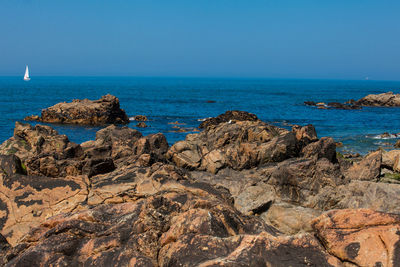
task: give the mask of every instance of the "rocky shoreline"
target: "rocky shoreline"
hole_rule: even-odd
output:
[[[202,132],[187,135],[186,139],[169,146],[162,133],[143,136],[138,130],[111,125],[97,132],[96,139],[78,145],[48,126],[16,123],[13,136],[0,146],[0,188],[0,227],[1,239],[0,264],[6,266],[261,266],[397,266],[400,262],[400,183],[400,150],[385,151],[379,150],[362,157],[347,158],[336,152],[336,144],[332,138],[318,138],[313,125],[295,126],[289,130],[270,125],[258,119],[256,115],[239,111],[230,111],[201,123]]]

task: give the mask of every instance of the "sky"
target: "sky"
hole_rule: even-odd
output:
[[[31,76],[136,76],[227,77],[349,79],[400,80],[400,1],[370,0],[251,0],[203,0],[197,1],[179,0],[113,0],[0,0],[0,76],[23,75],[26,63],[30,68]]]

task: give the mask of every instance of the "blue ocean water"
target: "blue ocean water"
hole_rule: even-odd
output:
[[[60,102],[86,98],[97,99],[108,93],[118,97],[122,108],[127,112],[128,116],[145,115],[151,120],[147,122],[149,128],[138,128],[144,135],[160,132],[165,134],[170,144],[185,138],[187,133],[178,132],[171,123],[177,121],[184,124],[178,126],[189,128],[198,127],[200,119],[219,115],[227,110],[242,110],[254,113],[262,120],[276,125],[288,128],[293,124],[305,125],[312,124],[316,127],[319,137],[330,136],[343,143],[342,151],[365,153],[380,146],[390,148],[397,139],[377,139],[376,136],[384,132],[395,133],[400,132],[400,108],[364,108],[360,110],[323,110],[303,105],[303,101],[343,102],[352,99],[358,99],[368,94],[391,91],[400,93],[400,81],[369,81],[317,80],[243,79],[197,78],[145,78],[123,77],[33,77],[30,82],[24,82],[21,77],[0,77],[0,115],[0,143],[12,136],[15,121],[22,121],[26,115],[40,115],[41,110]],[[53,125],[60,133],[68,135],[70,140],[79,143],[94,139],[98,127],[59,125]],[[130,122],[129,127],[135,128],[135,122]],[[216,101],[210,104],[206,101]]]

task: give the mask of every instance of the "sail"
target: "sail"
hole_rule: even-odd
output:
[[[29,74],[29,70],[27,65],[26,67],[26,72],[25,70],[24,80],[30,80]]]

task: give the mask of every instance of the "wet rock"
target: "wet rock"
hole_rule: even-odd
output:
[[[24,119],[29,120],[34,119],[41,122],[53,123],[72,124],[97,125],[112,124],[124,124],[129,123],[129,119],[126,114],[125,111],[120,108],[119,101],[116,97],[108,94],[97,100],[90,100],[86,99],[82,100],[74,100],[69,103],[63,102],[43,110],[39,119],[33,116],[31,116]]]
[[[148,121],[148,118],[144,115],[137,115],[132,118],[136,121],[142,122],[147,121]]]
[[[143,128],[144,128],[148,127],[146,123],[142,122],[138,122],[140,123],[136,124],[136,127]]]
[[[393,107],[400,106],[400,94],[395,94],[392,92],[386,92],[388,93],[376,94],[371,94],[364,97],[356,101],[356,104],[362,106],[374,106]]]
[[[327,249],[328,252],[341,260],[355,264],[357,266],[398,266],[400,259],[400,216],[392,214],[378,212],[366,209],[360,209],[358,210],[335,210],[327,212],[313,221],[313,226],[318,237]]]
[[[318,108],[319,109],[337,109],[350,110],[361,109],[361,107],[359,104],[351,102],[342,103],[336,102],[330,102],[326,104],[326,103],[321,102],[317,103],[313,101],[305,101],[304,104],[308,106],[314,106]]]
[[[226,111],[225,113],[213,118],[209,118],[202,122],[199,127],[200,129],[204,129],[212,125],[217,125],[220,123],[232,121],[259,121],[258,117],[254,114],[243,111],[234,110],[232,111]]]
[[[352,180],[361,180],[374,181],[379,178],[382,159],[382,152],[379,150],[369,154],[358,163],[352,163],[354,164],[343,173],[348,178]]]

